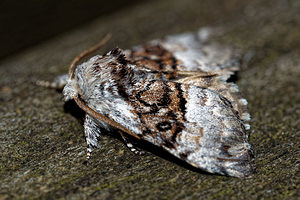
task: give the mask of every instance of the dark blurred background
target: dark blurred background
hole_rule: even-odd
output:
[[[0,59],[10,55],[16,53],[22,49],[63,32],[71,29],[82,24],[87,23],[99,16],[118,11],[141,1],[135,0],[114,0],[113,2],[105,0],[84,0],[86,1],[78,0],[59,1],[49,0],[32,0],[20,1],[2,0],[0,3],[0,42],[1,46],[0,51]]]

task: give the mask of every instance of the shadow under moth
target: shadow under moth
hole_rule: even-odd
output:
[[[102,128],[115,132],[119,132],[129,148],[138,152],[126,136],[130,135],[140,140],[144,140],[164,149],[171,154],[195,167],[211,173],[240,177],[252,176],[254,167],[252,146],[248,143],[248,133],[250,116],[247,111],[247,101],[240,96],[237,85],[228,81],[229,77],[239,69],[240,54],[229,46],[217,44],[209,41],[209,29],[205,28],[195,33],[189,33],[166,37],[161,40],[155,40],[128,50],[115,49],[102,56],[97,55],[79,65],[83,58],[103,46],[108,37],[98,45],[84,52],[75,58],[69,69],[69,74],[60,76],[52,82],[41,81],[37,84],[54,88],[63,88],[63,93],[66,101],[74,99],[77,104],[86,114],[84,129],[87,144],[88,158],[93,148],[97,146],[97,139]]]

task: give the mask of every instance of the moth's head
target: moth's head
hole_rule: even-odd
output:
[[[77,96],[77,92],[78,93],[76,89],[77,88],[74,80],[70,79],[69,79],[63,90],[64,97],[65,101],[68,101],[72,99],[76,96]]]

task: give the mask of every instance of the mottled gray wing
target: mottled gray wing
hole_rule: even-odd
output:
[[[205,72],[218,71],[226,69],[230,71],[239,70],[239,65],[240,55],[238,51],[230,46],[211,42],[209,39],[211,34],[211,29],[204,28],[194,33],[188,33],[171,36],[166,37],[166,39],[159,41],[153,41],[153,43],[158,43],[162,45],[162,47],[171,52],[172,52],[176,59],[181,61],[180,65],[184,67],[187,71],[197,71],[201,70]]]
[[[168,71],[176,70],[183,71],[195,71],[210,72],[224,70],[231,71],[235,71],[239,69],[240,61],[240,54],[238,50],[230,46],[217,43],[210,41],[210,36],[213,34],[210,28],[203,28],[198,31],[193,33],[188,33],[169,36],[164,39],[158,40],[154,40],[144,45],[134,47],[130,50],[125,51],[126,56],[131,60],[132,59],[136,62],[150,69]]]
[[[250,116],[247,110],[247,103],[246,99],[242,98],[236,84],[227,82],[227,80],[233,73],[239,69],[240,62],[240,55],[239,51],[227,45],[223,45],[211,42],[209,38],[211,34],[210,29],[204,28],[195,33],[189,33],[171,36],[167,37],[162,40],[155,40],[144,45],[135,47],[131,50],[126,50],[125,53],[126,57],[134,64],[141,69],[148,69],[154,71],[158,71],[171,74],[170,76],[164,76],[164,79],[168,79],[175,82],[183,83],[213,90],[225,96],[232,104],[234,109],[238,111],[242,120],[246,122],[250,120]],[[246,123],[246,129],[250,129],[250,125]]]
[[[163,81],[152,80],[141,82],[124,91],[127,94],[125,100],[129,106],[135,109],[130,111],[135,117],[134,122],[126,122],[125,126],[138,134],[139,137],[158,146],[162,147],[175,156],[187,162],[196,167],[212,173],[216,173],[239,177],[244,177],[252,174],[252,152],[250,144],[248,142],[243,123],[239,118],[228,100],[214,91],[197,87],[192,85]],[[139,125],[139,131],[129,125],[137,122]]]

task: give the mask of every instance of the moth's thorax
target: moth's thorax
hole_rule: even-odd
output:
[[[66,85],[64,91],[67,100],[72,98],[72,95],[78,95],[85,101],[89,104],[94,104],[95,99],[101,103],[101,99],[114,101],[118,98],[121,98],[121,94],[125,87],[129,87],[133,85],[137,82],[144,78],[149,77],[149,74],[136,70],[136,66],[132,64],[127,60],[125,59],[124,55],[120,49],[117,49],[110,52],[103,56],[98,55],[93,57],[87,61],[76,67],[74,78]]]

